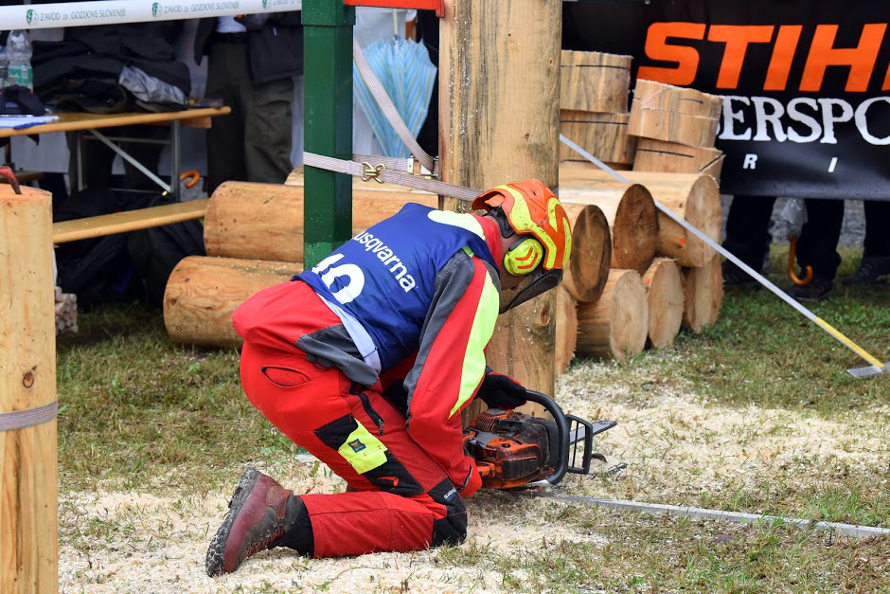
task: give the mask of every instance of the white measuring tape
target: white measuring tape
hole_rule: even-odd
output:
[[[6,6],[0,7],[0,21],[4,30],[53,28],[163,21],[237,15],[242,14],[270,13],[302,10],[302,0],[112,0],[32,5]]]

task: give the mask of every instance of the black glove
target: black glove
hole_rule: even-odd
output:
[[[488,371],[484,377],[477,393],[478,397],[485,401],[489,408],[512,409],[527,403],[527,391],[522,385],[506,375]]]

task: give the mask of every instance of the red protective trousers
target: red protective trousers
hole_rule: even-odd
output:
[[[285,335],[296,337],[341,322],[304,283],[288,283],[260,292],[234,313],[235,328],[246,337],[241,356],[241,384],[250,402],[284,434],[327,465],[357,491],[344,493],[301,495],[312,524],[315,557],[326,557],[363,554],[372,552],[419,550],[442,544],[457,544],[466,537],[467,518],[463,501],[443,469],[407,435],[404,416],[381,394],[380,383],[366,389],[351,382],[340,370],[309,362],[304,352],[278,337]],[[275,328],[242,332],[252,315],[274,320]],[[297,293],[300,299],[285,311],[269,312],[282,299],[275,291]]]

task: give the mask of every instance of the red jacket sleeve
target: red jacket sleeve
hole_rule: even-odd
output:
[[[499,290],[493,279],[494,272],[482,259],[460,252],[439,272],[436,281],[436,292],[421,334],[417,358],[405,381],[408,397],[407,431],[410,437],[442,466],[459,491],[475,482],[475,463],[464,451],[460,411],[471,401],[481,382],[485,371],[484,349],[492,337],[499,308]]]

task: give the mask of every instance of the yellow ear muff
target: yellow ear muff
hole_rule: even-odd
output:
[[[506,253],[503,261],[505,270],[509,273],[516,276],[524,276],[534,271],[542,263],[545,253],[545,251],[541,243],[536,239],[529,237],[514,244]]]

